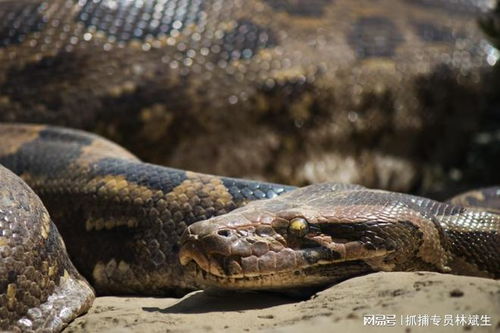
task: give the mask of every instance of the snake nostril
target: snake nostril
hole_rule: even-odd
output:
[[[222,230],[217,231],[217,234],[224,237],[229,237],[231,233],[230,230],[226,229],[222,229]]]

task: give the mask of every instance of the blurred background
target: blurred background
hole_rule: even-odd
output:
[[[372,187],[419,194],[440,199],[471,188],[500,183],[500,87],[499,83],[500,9],[494,0],[287,0],[233,1],[211,0],[0,0],[0,121],[54,124],[83,129],[100,134],[126,147],[145,161],[195,171],[298,185],[329,181],[356,183]]]

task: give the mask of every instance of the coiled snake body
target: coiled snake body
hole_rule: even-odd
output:
[[[225,213],[251,200],[270,198],[290,189],[286,186],[198,174],[143,163],[123,149],[102,138],[78,131],[40,126],[0,125],[0,163],[18,174],[39,194],[64,238],[70,256],[80,272],[87,278],[99,294],[111,293],[156,295],[177,292],[201,287],[196,281],[194,271],[182,268],[178,259],[179,239],[186,226],[194,222]],[[24,330],[48,327],[56,330],[90,305],[89,286],[82,291],[68,290],[65,298],[79,296],[82,302],[75,304],[47,298],[58,293],[58,288],[68,277],[73,284],[82,284],[61,248],[53,227],[46,213],[36,205],[39,201],[16,204],[17,193],[26,189],[19,181],[9,180],[1,186],[2,194],[0,246],[2,261],[0,265],[0,329],[19,327]],[[60,307],[49,306],[42,307],[41,303],[54,303]],[[12,178],[6,170],[2,170],[2,177]],[[53,261],[47,259],[52,252],[57,252]],[[24,219],[33,208],[33,218]],[[15,209],[21,209],[23,214],[17,217]],[[43,216],[43,221],[36,220]]]
[[[94,135],[62,128],[28,125],[0,125],[0,163],[18,174],[39,194],[58,226],[54,226],[39,200],[19,179],[3,168],[0,194],[0,328],[16,330],[59,330],[79,313],[87,310],[93,298],[92,290],[69,261],[57,229],[63,234],[69,254],[77,268],[100,294],[118,293],[163,294],[213,285],[226,288],[281,289],[322,285],[377,270],[414,270],[423,269],[498,278],[500,273],[499,228],[500,217],[494,209],[466,208],[396,193],[370,190],[354,185],[322,184],[294,190],[287,186],[197,174],[143,163],[122,148]],[[489,189],[455,199],[468,204],[479,205],[483,202],[498,208],[499,192]],[[253,203],[245,204],[258,199],[270,199]],[[191,225],[181,241],[181,235]]]
[[[281,157],[292,169],[315,158],[315,149],[306,146],[307,153],[299,158],[292,152],[301,150],[305,141],[328,147],[340,172],[354,164],[357,174],[371,173],[389,186],[394,175],[404,174],[405,187],[412,182],[414,164],[427,141],[418,139],[447,127],[470,135],[469,131],[450,120],[474,117],[483,89],[489,86],[484,74],[498,56],[477,30],[476,17],[487,9],[486,1],[408,0],[220,1],[149,0],[141,1],[0,0],[0,120],[56,123],[95,130],[118,139],[141,152],[154,145],[157,150],[144,154],[162,162],[165,144],[188,139],[178,155],[211,155],[205,141],[228,142],[261,149],[254,159],[246,158],[246,172],[275,167],[274,154],[282,145],[293,153]],[[124,149],[97,136],[64,128],[0,124],[0,163],[22,178],[41,198],[57,228],[35,194],[10,172],[0,166],[0,330],[57,331],[89,307],[94,296],[87,279],[98,294],[133,294],[164,295],[204,287],[281,289],[324,284],[377,270],[431,270],[499,278],[498,195],[495,189],[483,190],[455,199],[466,206],[486,205],[487,209],[459,207],[410,196],[343,185],[318,185],[298,190],[288,186],[206,175],[144,163]],[[444,136],[435,151],[457,145],[454,136]],[[58,231],[63,237],[74,268],[66,253]],[[251,122],[256,130],[241,130]],[[342,157],[360,153],[353,160]],[[302,182],[316,179],[300,176]]]
[[[483,118],[487,92],[499,85],[491,79],[492,65],[500,56],[488,42],[476,21],[489,10],[490,0],[99,0],[0,0],[0,122],[33,122],[79,128],[111,138],[148,161],[229,176],[262,177],[280,182],[303,184],[337,180],[402,191],[423,187],[424,191],[438,191],[443,177],[436,180],[429,175],[441,164],[446,174],[450,168],[465,169],[460,163]]]

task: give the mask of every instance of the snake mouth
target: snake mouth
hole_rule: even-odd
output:
[[[292,271],[313,264],[329,263],[329,261],[320,259],[320,249],[293,249],[282,246],[275,251],[267,249],[261,253],[245,253],[248,255],[242,255],[234,254],[234,248],[221,246],[213,248],[213,242],[205,242],[196,235],[189,235],[184,240],[179,253],[180,263],[185,266],[193,261],[203,270],[217,276],[222,277],[241,278],[254,276],[271,274],[283,271]],[[323,254],[324,259],[328,259]]]
[[[244,272],[242,269],[247,261],[258,262],[258,257],[252,256],[246,258],[236,257],[225,257],[219,254],[207,255],[197,251],[196,246],[188,245],[181,249],[181,264],[193,274],[199,286],[203,288],[212,288],[234,290],[274,290],[286,292],[295,288],[302,288],[317,287],[334,284],[348,278],[373,272],[372,268],[366,263],[361,260],[357,260],[341,262],[332,262],[324,260],[302,266],[296,266],[283,269],[275,269],[263,271]]]
[[[215,276],[233,278],[242,278],[272,274],[283,271],[290,271],[301,268],[296,259],[298,253],[290,249],[285,249],[279,252],[268,252],[260,256],[252,255],[244,257],[232,255],[226,255],[219,253],[208,253],[198,244],[191,242],[184,245],[181,249],[179,255],[181,264],[186,267],[192,260],[203,270]]]
[[[359,260],[348,261],[344,262],[333,252],[320,246],[301,249],[295,249],[284,247],[278,251],[267,251],[259,256],[255,255],[242,256],[225,254],[208,251],[198,239],[184,241],[179,254],[181,264],[190,268],[194,268],[196,278],[201,285],[227,289],[262,289],[269,290],[296,287],[306,287],[330,284],[346,277],[368,272],[371,270],[367,264]]]

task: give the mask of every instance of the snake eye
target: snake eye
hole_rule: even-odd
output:
[[[288,229],[289,233],[294,235],[297,237],[303,237],[307,234],[309,230],[309,226],[308,222],[304,218],[298,217],[291,219]]]

